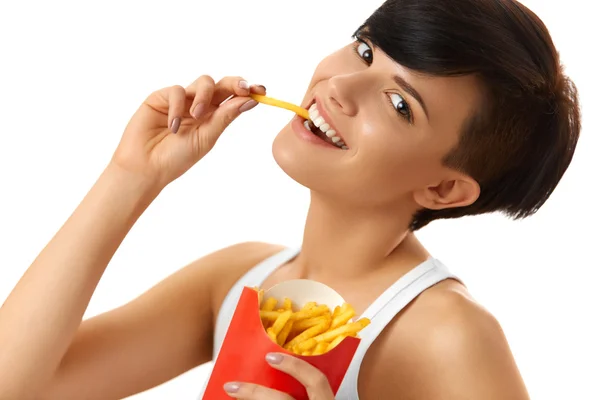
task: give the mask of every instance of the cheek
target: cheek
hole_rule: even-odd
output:
[[[376,128],[368,123],[364,123],[363,128],[364,142],[359,151],[356,168],[359,172],[362,181],[376,190],[375,186],[389,189],[391,183],[398,191],[408,191],[417,189],[434,181],[440,167],[440,162],[437,156],[427,144],[405,137],[394,138],[389,135],[377,135]]]

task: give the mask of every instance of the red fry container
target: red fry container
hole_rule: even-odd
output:
[[[265,357],[268,353],[275,352],[290,354],[307,362],[320,370],[327,378],[334,394],[337,392],[360,342],[359,338],[347,337],[337,346],[325,354],[314,356],[302,356],[291,353],[275,343],[269,338],[263,326],[259,313],[258,293],[253,289],[246,287],[242,292],[229,327],[218,355],[204,393],[203,400],[226,400],[231,398],[224,392],[223,385],[229,382],[238,382],[253,383],[287,393],[297,400],[308,400],[308,396],[303,385],[289,375],[273,368],[266,362]],[[277,285],[265,292],[264,299],[273,297],[281,301],[286,297],[292,300],[293,309],[297,310],[310,301],[328,305],[332,311],[335,307],[344,303],[343,298],[332,289],[321,283],[308,280],[290,280]]]

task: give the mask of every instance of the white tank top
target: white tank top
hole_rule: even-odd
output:
[[[429,258],[400,278],[386,290],[366,309],[361,317],[366,317],[371,320],[371,324],[361,332],[361,341],[336,396],[336,400],[359,400],[357,385],[360,368],[363,359],[370,346],[389,323],[399,312],[423,291],[436,284],[449,278],[460,280],[449,272],[443,264],[434,258]],[[266,259],[251,269],[234,284],[225,298],[218,315],[215,328],[214,341],[213,360],[216,359],[243,288],[247,286],[259,286],[278,268],[294,258],[299,253],[299,249],[286,249]],[[205,389],[203,389],[199,399],[201,399]]]

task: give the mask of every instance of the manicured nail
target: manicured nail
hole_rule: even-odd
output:
[[[192,115],[195,119],[199,119],[201,117],[204,110],[204,105],[202,104],[197,104],[194,109],[192,113]]]
[[[240,81],[239,82],[239,87],[243,89],[248,90],[250,87],[249,83],[247,81],[243,80],[242,80]]]
[[[270,353],[266,355],[266,359],[268,363],[276,365],[279,364],[283,361],[283,357],[281,354],[275,353]]]
[[[238,392],[240,388],[240,384],[239,383],[235,383],[229,382],[231,383],[226,383],[224,386],[224,390],[229,393],[234,393]]]
[[[171,123],[171,130],[175,135],[178,131],[180,126],[181,121],[179,117],[177,117],[173,119]]]
[[[255,107],[258,103],[254,100],[249,100],[240,107],[239,110],[242,113],[250,110]]]

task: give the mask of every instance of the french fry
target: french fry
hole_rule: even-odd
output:
[[[295,320],[295,322],[292,329],[295,331],[303,331],[326,320],[327,316],[318,316],[316,317],[299,320]]]
[[[339,317],[339,315],[341,311],[341,307],[339,306],[340,305],[336,306],[333,312],[332,317],[335,319],[338,315]]]
[[[267,331],[267,333],[269,337],[273,342],[277,343],[277,336],[272,328],[268,328]]]
[[[294,322],[293,320],[288,320],[286,324],[277,337],[277,343],[281,346],[285,345],[287,339],[292,329]]]
[[[256,94],[250,94],[250,97],[256,101],[268,105],[275,106],[281,108],[286,109],[295,113],[299,115],[305,119],[310,120],[309,111],[299,106],[290,103],[265,96]]]
[[[261,319],[268,321],[274,322],[281,314],[281,312],[275,311],[270,311],[260,310],[260,315]]]
[[[351,304],[345,303],[340,306],[336,306],[332,312],[327,305],[318,304],[314,302],[309,302],[295,311],[292,302],[289,298],[284,298],[281,303],[273,297],[269,297],[262,302],[259,307],[260,316],[268,336],[272,341],[287,350],[299,355],[316,356],[324,354],[330,351],[342,342],[347,337],[356,337],[361,330],[371,323],[366,317],[352,323],[352,318],[357,314]],[[262,289],[254,288],[260,296]]]
[[[324,332],[328,329],[331,321],[326,320],[304,331],[297,336],[286,344],[285,348],[289,350],[294,348],[297,345],[303,342],[303,341],[311,339],[311,338]],[[305,350],[309,350],[313,347],[305,349]]]
[[[339,335],[332,341],[328,344],[326,349],[325,352],[328,352],[341,343],[343,339],[344,339],[349,336],[345,335]],[[325,343],[327,342],[323,342],[321,343]]]
[[[292,314],[292,313],[291,309],[281,313],[277,319],[276,319],[271,328],[276,336],[281,332],[287,323],[290,318]]]
[[[354,317],[354,310],[350,310],[341,312],[340,310],[340,314],[336,317],[333,320],[331,325],[330,330],[332,330],[341,326],[347,323],[348,323],[348,321]]]
[[[269,298],[265,301],[261,310],[266,311],[273,311],[277,305],[278,303],[277,299],[270,297],[272,298]]]
[[[329,307],[325,305],[322,305],[314,307],[308,309],[304,309],[298,312],[293,314],[292,318],[296,321],[310,318],[318,316],[325,314],[329,312]]]
[[[312,355],[320,355],[325,353],[327,348],[329,344],[326,342],[321,342],[316,345],[312,353]]]

